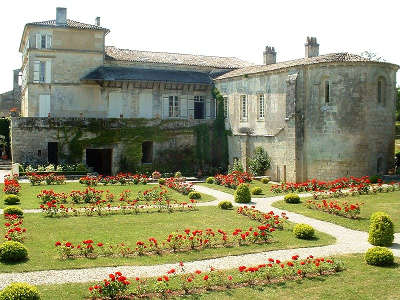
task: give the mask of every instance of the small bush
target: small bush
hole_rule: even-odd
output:
[[[233,204],[229,201],[221,201],[220,203],[219,201],[218,207],[225,210],[231,209],[233,208]]]
[[[6,195],[5,195],[3,199],[4,199],[4,203],[7,205],[13,205],[18,204],[20,203],[20,199],[18,195],[10,194]]]
[[[264,184],[268,184],[270,181],[270,179],[266,177],[265,177],[261,179],[261,182]]]
[[[159,185],[164,185],[166,180],[164,178],[160,178],[158,181]]]
[[[369,237],[368,239],[369,243],[375,246],[389,246],[393,243],[394,237],[394,225],[389,215],[383,212],[377,212],[372,215],[370,219],[369,232]]]
[[[18,207],[14,207],[11,206],[7,207],[6,207],[3,212],[5,216],[6,214],[10,215],[17,215],[22,217],[23,215],[24,214],[22,209]]]
[[[201,198],[201,194],[199,192],[193,191],[188,194],[189,199],[199,199]]]
[[[182,173],[179,171],[177,171],[174,176],[176,178],[181,178],[182,177]]]
[[[209,177],[206,179],[206,183],[209,184],[213,184],[214,182],[214,177]]]
[[[379,179],[380,179],[382,178],[378,175],[374,175],[370,177],[369,176],[370,183],[375,184],[377,183]]]
[[[284,201],[287,203],[295,204],[300,203],[300,199],[299,195],[295,194],[287,194],[286,196],[285,194]]]
[[[241,183],[235,191],[234,196],[234,198],[235,202],[240,203],[250,203],[251,201],[251,196],[249,188],[247,185],[242,183],[242,185]]]
[[[5,262],[16,262],[21,261],[27,258],[28,253],[27,249],[22,243],[14,241],[6,241],[0,245],[0,261]]]
[[[27,284],[28,283],[21,283],[15,282],[4,288],[0,293],[0,300],[36,300],[40,299],[40,295],[38,290],[35,286]]]
[[[313,227],[307,224],[296,224],[293,229],[293,232],[296,237],[296,238],[303,239],[310,239],[314,237],[315,232]]]
[[[372,265],[379,266],[383,266],[392,265],[394,262],[394,257],[393,253],[390,249],[383,247],[378,247],[375,247],[368,249],[365,255],[365,260],[367,264]]]
[[[254,187],[251,191],[252,195],[261,195],[262,193],[263,192],[261,187]]]

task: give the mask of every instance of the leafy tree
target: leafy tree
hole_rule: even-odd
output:
[[[376,53],[372,51],[364,51],[359,55],[370,60],[377,61],[383,61],[381,62],[387,61],[381,56],[380,56]]]
[[[257,175],[259,176],[264,174],[264,172],[270,168],[271,162],[270,158],[266,151],[260,146],[255,148],[254,154],[249,160],[249,168],[252,174]]]

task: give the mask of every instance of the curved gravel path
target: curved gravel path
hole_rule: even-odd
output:
[[[336,238],[336,243],[332,245],[308,248],[301,248],[269,251],[258,253],[233,256],[227,256],[219,258],[188,262],[185,262],[185,272],[193,272],[197,270],[207,271],[212,266],[218,269],[227,269],[239,267],[241,265],[255,265],[265,263],[266,259],[270,257],[284,261],[290,259],[294,255],[300,255],[300,257],[306,257],[311,254],[315,256],[326,256],[355,253],[362,253],[372,246],[367,242],[368,234],[364,232],[348,229],[344,227],[327,222],[318,220],[294,213],[278,209],[271,206],[272,203],[283,199],[283,195],[265,198],[253,198],[251,205],[255,205],[258,210],[265,212],[272,210],[279,213],[285,212],[291,222],[298,223],[306,223],[311,225],[317,230],[331,235]],[[101,267],[82,269],[60,270],[51,270],[20,273],[0,273],[0,289],[12,282],[27,282],[35,285],[44,284],[56,284],[72,282],[86,282],[99,281],[105,278],[108,273],[119,271],[130,277],[150,277],[162,275],[172,268],[179,270],[177,263],[148,266],[133,266]],[[197,191],[215,196],[217,200],[205,203],[199,203],[198,206],[216,206],[220,200],[233,200],[233,195],[198,185],[194,187]],[[397,233],[392,248],[394,255],[400,257],[400,233]],[[302,198],[312,194],[301,194]]]

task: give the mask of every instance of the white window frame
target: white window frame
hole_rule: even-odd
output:
[[[258,94],[257,97],[257,109],[258,107],[257,118],[259,120],[264,120],[265,118],[265,95],[263,94]]]
[[[224,115],[224,119],[227,119],[228,118],[229,110],[228,100],[228,96],[223,96],[223,105]]]
[[[51,49],[52,47],[52,36],[51,34],[41,33],[37,33],[35,37],[36,43],[36,48],[39,49]],[[44,43],[45,47],[42,46],[42,42],[44,41]]]
[[[248,115],[248,96],[246,95],[240,95],[240,117],[241,121],[247,121]]]
[[[37,61],[33,61],[33,82],[36,83],[51,83],[51,61],[47,60],[48,61],[43,61],[35,60]]]
[[[180,116],[180,102],[178,96],[168,96],[168,117],[171,118],[179,118]]]

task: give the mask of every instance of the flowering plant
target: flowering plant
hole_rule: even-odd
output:
[[[116,297],[122,296],[126,293],[128,286],[130,283],[125,276],[123,276],[121,272],[116,272],[108,275],[108,279],[104,279],[102,283],[89,287],[90,292],[92,297],[101,298],[108,297],[112,299],[116,299]]]
[[[13,241],[22,242],[25,238],[26,228],[22,228],[23,222],[23,218],[17,215],[5,215],[6,223],[4,224],[6,231],[6,233],[4,237],[6,241]]]
[[[266,225],[268,229],[269,228],[278,229],[282,230],[284,228],[284,224],[288,218],[284,212],[280,216],[271,211],[267,213],[264,213],[260,211],[255,209],[255,206],[247,207],[249,206],[245,206],[241,207],[237,207],[237,213],[248,217],[261,223]]]
[[[236,189],[240,184],[245,183],[249,183],[253,180],[253,176],[250,173],[237,171],[234,171],[229,174],[226,175],[218,174],[214,176],[215,182],[218,185],[222,185],[229,188]]]
[[[4,186],[3,190],[5,194],[14,194],[16,195],[20,193],[21,187],[18,181],[18,177],[16,176],[13,177],[9,176],[5,176],[4,181]]]
[[[167,187],[175,190],[180,193],[184,195],[188,195],[192,190],[193,192],[193,185],[192,183],[180,181],[179,179],[174,177],[169,177],[171,178],[166,179],[165,184]]]
[[[309,199],[305,204],[307,208],[319,210],[329,213],[353,219],[358,219],[360,214],[360,208],[364,203],[354,203],[334,201],[329,201],[325,200],[319,201]]]

